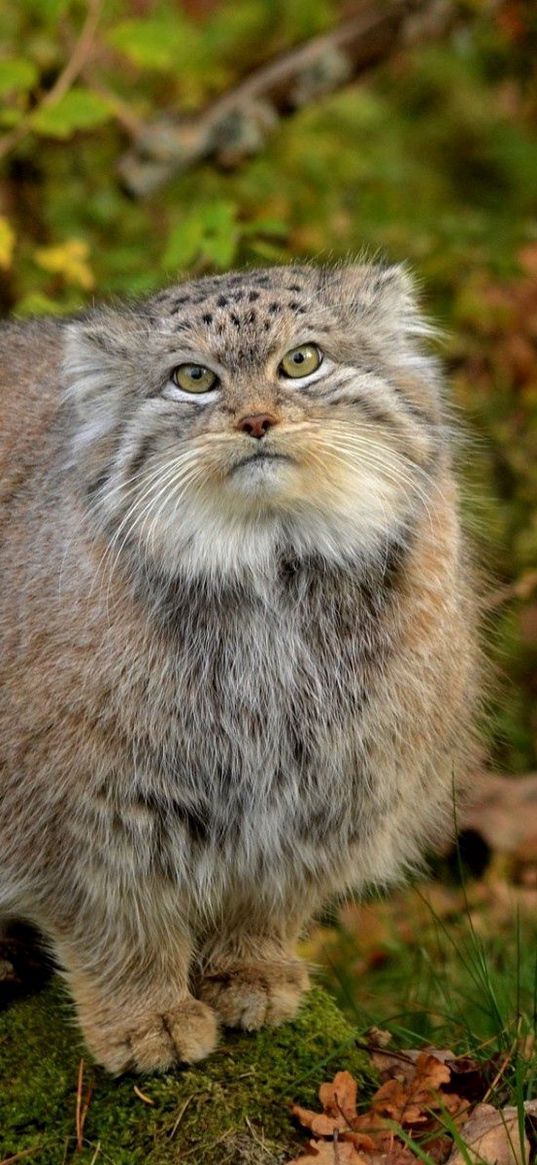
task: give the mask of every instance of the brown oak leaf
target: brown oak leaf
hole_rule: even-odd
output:
[[[319,1091],[319,1098],[323,1108],[323,1113],[319,1114],[296,1105],[292,1107],[292,1112],[304,1127],[308,1128],[318,1136],[331,1136],[336,1131],[341,1132],[352,1128],[357,1116],[356,1106],[357,1090],[357,1084],[349,1072],[341,1071],[336,1074],[332,1082],[321,1084]]]
[[[409,1087],[397,1079],[392,1079],[383,1084],[372,1099],[371,1106],[373,1111],[402,1125],[416,1125],[428,1120],[429,1114],[424,1112],[422,1104],[414,1102]]]
[[[405,1066],[403,1079],[396,1078],[387,1080],[372,1098],[371,1106],[374,1111],[405,1126],[421,1125],[431,1120],[431,1112],[444,1108],[456,1112],[464,1105],[461,1099],[453,1094],[441,1090],[450,1080],[451,1075],[449,1067],[427,1051],[419,1053],[410,1074]]]
[[[333,1139],[329,1141],[309,1141],[306,1154],[294,1159],[287,1165],[370,1165],[369,1161],[358,1152],[351,1143]]]
[[[337,1131],[341,1131],[347,1127],[346,1121],[342,1116],[338,1117],[334,1117],[330,1116],[325,1113],[316,1113],[311,1110],[305,1109],[295,1104],[292,1108],[292,1113],[300,1122],[306,1128],[307,1128],[317,1136],[332,1136]]]
[[[521,1165],[529,1160],[529,1142],[525,1135],[521,1144],[519,1125],[519,1115],[516,1107],[507,1107],[499,1111],[488,1103],[478,1104],[467,1122],[462,1126],[461,1137],[465,1147],[463,1152],[456,1146],[448,1160],[448,1165],[468,1165],[473,1162],[478,1165]]]
[[[319,1099],[325,1110],[329,1115],[336,1117],[341,1115],[350,1128],[357,1115],[356,1105],[357,1095],[357,1083],[348,1071],[337,1072],[332,1083],[323,1083],[319,1090]]]
[[[402,1074],[385,1081],[371,1099],[369,1110],[357,1114],[357,1084],[349,1072],[338,1072],[332,1081],[323,1083],[318,1092],[323,1111],[318,1113],[297,1105],[293,1106],[292,1113],[317,1139],[309,1143],[309,1155],[297,1159],[300,1165],[315,1160],[319,1162],[350,1162],[355,1165],[416,1165],[418,1158],[397,1134],[394,1124],[399,1124],[413,1135],[426,1136],[426,1148],[431,1145],[431,1158],[438,1165],[444,1164],[453,1142],[446,1136],[440,1120],[442,1111],[447,1110],[459,1123],[467,1117],[468,1102],[446,1088],[451,1079],[450,1067],[427,1049],[404,1057]],[[396,1060],[395,1056],[389,1071],[395,1070]],[[443,1057],[453,1056],[451,1052],[440,1052]]]
[[[369,1044],[371,1059],[380,1072],[381,1080],[396,1078],[402,1081],[412,1080],[418,1058],[424,1052],[446,1066],[450,1072],[450,1080],[440,1085],[442,1091],[453,1092],[466,1100],[474,1102],[484,1097],[498,1069],[500,1057],[494,1056],[484,1061],[479,1061],[467,1056],[457,1056],[450,1050],[428,1046],[420,1050],[408,1049],[399,1052],[391,1049],[385,1049],[378,1044]]]

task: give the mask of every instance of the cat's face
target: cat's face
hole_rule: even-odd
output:
[[[415,337],[427,330],[415,312],[407,276],[397,268],[351,267],[337,269],[281,268],[203,279],[170,289],[129,310],[96,312],[70,328],[66,366],[76,418],[74,448],[92,510],[118,552],[135,546],[167,572],[229,574],[243,569],[268,570],[277,547],[296,556],[320,554],[332,560],[381,554],[387,538],[396,536],[427,497],[439,442],[439,404],[431,362],[416,350]]]

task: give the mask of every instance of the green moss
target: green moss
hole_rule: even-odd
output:
[[[294,1100],[307,1105],[315,1100],[319,1083],[344,1066],[362,1080],[372,1076],[361,1052],[355,1046],[356,1034],[329,997],[317,988],[308,995],[296,1021],[276,1030],[265,1030],[256,1034],[225,1034],[217,1051],[200,1066],[142,1079],[130,1076],[115,1080],[90,1064],[79,1038],[68,1001],[57,982],[38,995],[15,1004],[0,1016],[0,1160],[29,1149],[35,1152],[27,1157],[44,1165],[63,1165],[69,1161],[123,1165],[168,1165],[185,1159],[211,1165],[280,1161],[291,1155],[296,1138],[288,1108]],[[91,1082],[92,1092],[84,1128],[84,1149],[77,1153],[75,1115],[78,1072],[81,1055],[85,1058],[83,1094]],[[135,1083],[154,1104],[148,1104],[134,1090]]]

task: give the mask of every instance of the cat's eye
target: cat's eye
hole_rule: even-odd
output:
[[[173,371],[172,378],[174,383],[184,391],[195,394],[208,392],[215,388],[219,383],[216,374],[206,367],[198,364],[181,364]]]
[[[318,369],[322,361],[322,354],[320,349],[314,344],[304,344],[288,351],[283,358],[279,367],[279,371],[287,377],[294,378],[306,377]]]

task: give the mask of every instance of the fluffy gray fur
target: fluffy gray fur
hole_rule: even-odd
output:
[[[458,521],[450,435],[436,365],[422,346],[429,330],[417,310],[410,279],[403,269],[356,265],[337,269],[290,267],[185,282],[134,306],[94,309],[77,320],[6,324],[0,332],[3,389],[0,637],[2,685],[0,712],[0,910],[36,924],[46,935],[69,982],[87,1042],[97,1059],[113,1072],[166,1066],[176,1059],[197,1060],[213,1048],[218,1020],[251,1028],[291,1017],[307,980],[293,947],[311,913],[331,895],[392,881],[449,827],[453,788],[462,785],[473,751],[476,656],[472,583]],[[185,362],[202,364],[219,377],[216,390],[191,398],[174,383],[173,370]],[[307,342],[323,352],[321,367],[303,380],[285,378],[280,367],[285,352]],[[259,441],[240,426],[245,416],[270,415],[271,428]]]

